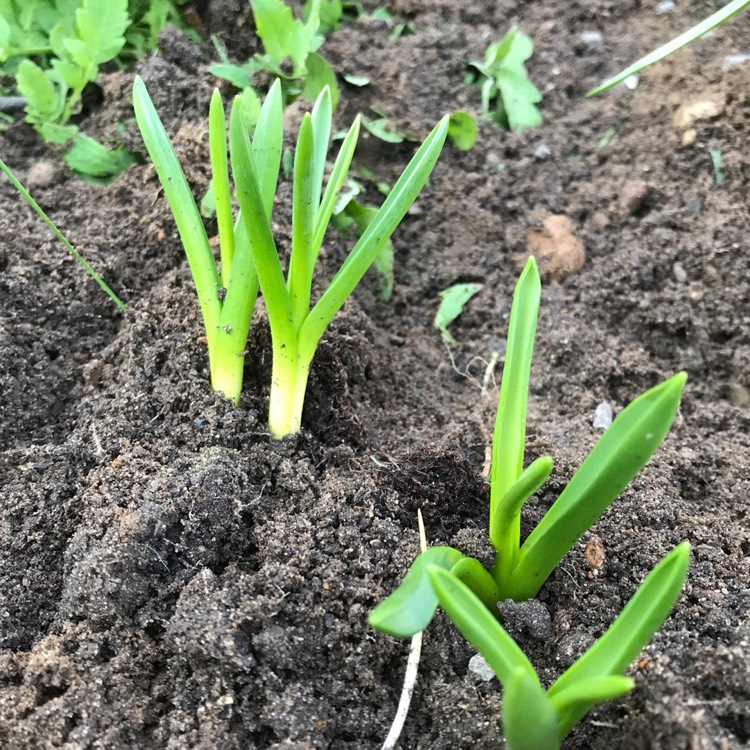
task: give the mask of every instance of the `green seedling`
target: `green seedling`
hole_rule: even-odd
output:
[[[472,149],[476,142],[478,135],[478,128],[476,120],[470,113],[463,111],[456,111],[450,116],[448,136],[456,147],[462,151],[467,151]]]
[[[454,285],[440,292],[441,302],[434,319],[434,326],[440,330],[444,341],[449,344],[456,344],[456,340],[447,328],[460,315],[468,301],[482,289],[482,284],[476,283],[463,283]]]
[[[318,301],[312,305],[311,292],[314,268],[339,191],[349,170],[361,125],[358,117],[344,139],[324,191],[324,173],[332,123],[331,93],[326,87],[300,126],[293,166],[292,226],[291,249],[286,276],[271,229],[273,204],[280,167],[283,139],[282,95],[280,82],[274,83],[265,100],[251,141],[241,105],[235,100],[229,120],[229,148],[234,187],[241,212],[233,223],[226,145],[224,112],[220,94],[214,93],[209,120],[209,136],[221,252],[221,273],[217,269],[197,207],[167,136],[140,78],[134,88],[135,115],[176,221],[194,279],[206,327],[213,386],[236,404],[239,400],[242,377],[242,359],[259,281],[271,329],[273,362],[268,426],[276,439],[299,430],[310,365],[319,342],[329,323],[355,288],[423,188],[439,156],[448,129],[446,116],[426,139]]]
[[[223,50],[218,50],[222,61],[209,69],[216,76],[224,78],[241,90],[252,89],[252,76],[259,71],[269,72],[281,81],[284,106],[302,95],[311,101],[315,100],[325,86],[329,86],[334,110],[338,101],[339,93],[335,75],[331,67],[317,52],[324,40],[321,30],[321,24],[326,17],[330,20],[331,2],[321,4],[321,0],[311,0],[304,6],[304,19],[295,19],[291,9],[281,0],[250,0],[257,33],[264,47],[264,54],[255,56],[245,64],[239,65],[230,62]]]
[[[750,5],[750,0],[733,0],[718,11],[662,46],[648,54],[585,94],[592,97],[609,89],[635,74],[691,43],[724,23]]]
[[[70,119],[80,111],[84,89],[96,80],[100,66],[115,59],[121,63],[144,55],[155,47],[158,33],[168,20],[179,21],[177,4],[171,0],[5,0],[0,3],[0,74],[15,76],[17,89],[24,101],[26,119],[46,142],[61,144],[73,143],[64,160],[79,176],[92,182],[108,182],[132,164],[133,158],[123,147],[112,150],[80,133]]]
[[[8,179],[24,199],[39,216],[80,265],[84,268],[89,275],[114,302],[125,313],[126,306],[83,257],[79,253],[34,199],[8,166],[0,158],[0,171],[5,174]]]
[[[519,601],[533,598],[564,556],[641,470],[666,436],[677,410],[686,378],[682,372],[638,397],[616,418],[531,534],[520,545],[520,515],[523,504],[544,485],[554,466],[550,456],[540,456],[524,469],[524,450],[530,370],[541,289],[536,263],[530,258],[517,284],[510,316],[507,348],[492,447],[489,537],[497,556],[490,572],[477,561],[450,547],[434,547],[416,558],[400,587],[370,614],[373,627],[406,638],[429,623],[439,602],[426,569],[436,563],[463,581],[491,609],[498,600],[510,598]]]
[[[596,704],[622,696],[634,689],[634,679],[622,675],[667,618],[683,587],[689,564],[689,545],[683,542],[661,560],[646,578],[615,621],[600,639],[545,691],[533,667],[523,652],[483,602],[450,566],[450,562],[438,557],[425,566],[425,576],[439,603],[451,621],[490,665],[504,689],[502,715],[504,735],[510,750],[558,750],[562,741],[573,728]]]
[[[467,82],[481,87],[482,114],[506,130],[521,131],[529,127],[536,127],[542,123],[542,117],[536,106],[542,99],[541,94],[529,79],[524,63],[533,54],[533,43],[530,37],[522,34],[514,26],[501,41],[489,45],[485,52],[485,60],[470,62],[470,71],[467,77]]]

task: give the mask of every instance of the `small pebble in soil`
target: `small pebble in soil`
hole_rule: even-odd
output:
[[[58,165],[50,161],[40,160],[33,165],[28,171],[26,178],[26,187],[30,190],[49,187],[60,181],[62,173]]]
[[[469,660],[468,669],[469,672],[485,682],[492,680],[495,676],[494,672],[485,659],[480,654],[476,654]]]
[[[552,623],[549,611],[543,603],[537,600],[529,600],[521,602],[516,602],[510,599],[498,603],[498,608],[503,626],[515,640],[531,640],[543,642],[549,639],[552,634]]]
[[[612,407],[606,402],[601,402],[596,407],[593,418],[593,428],[600,430],[606,430],[611,425],[613,417]]]
[[[662,14],[670,12],[674,10],[676,6],[674,0],[663,0],[657,4],[657,11]]]
[[[585,44],[593,46],[599,45],[605,40],[601,32],[594,30],[586,30],[581,33],[580,36],[581,41]]]
[[[687,279],[687,274],[682,264],[678,261],[673,264],[673,274],[676,280],[680,283],[684,283]]]
[[[744,63],[750,60],[750,52],[745,52],[734,54],[726,55],[723,59],[721,66],[723,70],[727,70],[733,67]]]
[[[642,208],[649,193],[649,185],[643,180],[638,179],[627,181],[620,192],[618,203],[620,213],[624,216],[635,214]]]

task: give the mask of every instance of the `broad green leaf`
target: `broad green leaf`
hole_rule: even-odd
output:
[[[557,750],[560,746],[558,731],[557,712],[541,686],[536,676],[519,667],[512,674],[504,686],[502,709],[503,730],[509,750]]]
[[[465,584],[443,567],[431,564],[426,567],[427,577],[442,609],[462,634],[486,660],[502,684],[507,684],[519,669],[531,679],[539,681],[532,665],[519,647],[481,600]]]
[[[251,71],[247,65],[240,65],[229,63],[216,63],[210,66],[209,71],[214,76],[227,80],[234,86],[242,91],[252,87],[252,80]]]
[[[482,289],[482,284],[476,283],[460,283],[439,292],[441,302],[434,319],[434,326],[439,329],[445,342],[450,344],[458,343],[447,328],[460,315],[468,301]]]
[[[750,0],[733,0],[718,11],[664,45],[651,52],[600,85],[589,91],[585,96],[593,96],[607,90],[647,67],[661,60],[719,26],[750,5]]]
[[[210,355],[221,310],[221,303],[218,297],[218,289],[221,285],[217,269],[202,220],[195,201],[182,169],[164,128],[152,103],[142,79],[137,75],[134,84],[134,106],[137,123],[174,217],[182,243],[186,253],[196,288],[208,338]]]
[[[303,22],[294,19],[291,9],[282,0],[251,0],[251,5],[258,35],[262,41],[266,54],[278,65],[289,56],[295,67],[302,66],[311,50],[311,40],[308,28]]]
[[[357,243],[304,323],[299,335],[300,351],[311,359],[319,341],[331,320],[342,306],[413,203],[427,181],[437,161],[447,134],[448,120],[447,115],[435,127],[410,162],[386,199],[375,218]]]
[[[567,691],[586,681],[621,674],[638,655],[668,616],[679,596],[686,578],[690,556],[690,545],[684,541],[662,559],[649,574],[615,621],[600,639],[559,678],[547,692],[551,699],[570,703],[569,707],[563,709],[560,715],[560,727],[563,737],[578,722],[597,701],[570,701],[565,698]]]
[[[307,56],[305,66],[307,72],[304,84],[303,91],[304,96],[311,101],[314,101],[327,86],[331,91],[332,108],[335,110],[340,97],[340,93],[335,74],[332,68],[321,56],[316,53],[311,53]]]
[[[670,379],[639,396],[619,415],[607,430],[542,520],[523,544],[506,589],[502,587],[504,595],[520,600],[532,598],[563,557],[629,483],[647,462],[666,436],[676,413],[687,376],[683,373],[678,373]]]
[[[83,88],[88,81],[84,70],[77,64],[56,58],[52,60],[51,67],[55,74],[71,89]]]
[[[94,178],[98,181],[111,181],[135,162],[135,157],[122,146],[112,150],[85,134],[77,134],[70,149],[63,158],[64,162],[79,175]]]
[[[506,529],[506,534],[490,540],[498,553],[494,573],[502,590],[512,570],[519,546],[520,528],[520,517],[518,513],[508,526],[499,522],[497,517],[502,499],[522,474],[524,458],[528,393],[535,334],[541,294],[541,284],[535,259],[530,257],[515,287],[509,323],[507,347],[493,437],[491,474],[490,529],[494,534],[502,528]]]
[[[482,88],[482,109],[484,116],[492,119],[502,127],[518,131],[541,124],[542,118],[535,105],[542,99],[541,94],[529,79],[524,63],[533,53],[533,43],[530,37],[522,34],[514,27],[508,33],[501,42],[492,44],[486,49],[484,61],[472,61],[471,66],[477,73],[474,82]]]
[[[467,112],[461,111],[456,111],[450,116],[449,123],[448,136],[459,150],[466,151],[470,150],[475,145],[478,134],[478,127],[475,118]]]
[[[40,125],[45,122],[57,120],[63,111],[64,105],[64,94],[51,81],[47,74],[35,63],[28,59],[22,61],[19,65],[17,76],[17,84],[19,92],[27,101],[26,111],[30,122],[35,125]]]
[[[445,546],[430,547],[415,559],[400,586],[370,613],[369,622],[373,628],[398,637],[410,637],[427,627],[433,616],[438,604],[438,598],[432,587],[427,570],[431,567],[439,567],[448,571],[464,556],[458,550]]]
[[[385,142],[392,143],[402,143],[405,138],[396,128],[392,121],[384,117],[376,119],[363,118],[362,123],[366,130],[376,137]]]
[[[65,45],[75,61],[82,66],[99,65],[112,59],[121,51],[125,43],[124,33],[130,23],[127,8],[127,0],[84,0],[76,15],[76,22],[78,39],[69,39]]]

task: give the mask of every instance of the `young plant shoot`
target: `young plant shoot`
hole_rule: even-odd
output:
[[[624,695],[633,689],[635,681],[621,674],[638,655],[667,617],[679,595],[685,580],[689,563],[689,544],[681,543],[657,564],[604,635],[546,691],[542,687],[534,668],[519,647],[481,600],[457,575],[443,565],[431,563],[425,567],[426,575],[440,605],[457,628],[490,665],[504,689],[502,715],[504,733],[509,750],[557,750],[565,737],[595,704]]]
[[[245,348],[258,291],[258,283],[243,222],[239,218],[233,222],[227,153],[226,125],[223,102],[217,89],[212,96],[209,113],[209,149],[215,191],[220,248],[221,270],[217,266],[202,219],[178,159],[141,78],[136,76],[134,87],[134,106],[137,122],[174,217],[195,284],[206,331],[212,386],[235,405],[239,403],[242,385]],[[262,112],[256,128],[255,142],[264,146],[257,158],[260,172],[266,176],[262,187],[265,204],[271,206],[274,197],[281,150],[281,133],[273,131],[267,110]]]
[[[199,212],[173,150],[140,78],[136,80],[134,97],[137,120],[175,218],[196,285],[207,332],[213,387],[237,404],[241,388],[242,360],[258,283],[264,299],[272,335],[273,361],[269,414],[269,429],[276,439],[299,430],[310,365],[319,342],[328,325],[364,275],[426,183],[439,156],[448,130],[448,117],[442,119],[420,147],[379,210],[317,302],[311,300],[313,271],[337,197],[349,169],[359,133],[360,119],[356,119],[344,139],[324,190],[325,166],[332,126],[331,94],[327,86],[318,97],[311,113],[305,113],[299,131],[293,169],[292,224],[291,248],[286,276],[271,229],[272,212],[281,159],[283,136],[282,95],[280,83],[276,80],[264,101],[252,139],[249,134],[240,100],[234,100],[229,125],[229,148],[234,187],[240,210],[236,221],[232,217],[223,104],[215,92],[208,124],[221,251],[221,274],[217,269]],[[221,287],[227,290],[222,302]]]
[[[524,450],[529,380],[541,287],[535,260],[530,258],[517,284],[510,316],[508,340],[492,448],[489,538],[496,552],[495,562],[490,572],[477,561],[448,546],[433,547],[417,557],[401,585],[370,614],[372,627],[406,638],[429,623],[440,600],[427,569],[438,565],[465,584],[491,610],[502,599],[526,600],[534,597],[559,562],[644,466],[668,432],[678,408],[686,377],[682,372],[636,398],[614,421],[534,530],[520,545],[520,514],[524,502],[541,488],[554,467],[551,457],[541,456],[524,469]]]

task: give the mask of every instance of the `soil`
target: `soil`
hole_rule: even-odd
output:
[[[479,90],[463,83],[466,65],[516,22],[537,46],[528,68],[543,92],[544,126],[516,135],[483,120],[476,148],[465,153],[447,145],[428,187],[394,237],[396,285],[391,302],[377,299],[377,279],[369,274],[331,326],[315,358],[301,434],[273,442],[265,428],[271,349],[265,314],[259,304],[249,342],[243,403],[235,410],[210,390],[201,321],[180,242],[152,169],[145,162],[106,186],[85,185],[59,165],[59,156],[17,122],[1,138],[2,158],[33,184],[35,197],[129,306],[125,315],[90,281],[5,183],[0,186],[0,746],[6,748],[379,748],[394,717],[409,643],[372,632],[366,615],[400,580],[417,551],[416,508],[422,508],[430,543],[449,543],[485,561],[488,492],[485,480],[500,368],[487,369],[496,351],[502,359],[511,295],[529,240],[538,246],[549,225],[568,234],[554,243],[547,267],[531,383],[527,461],[545,453],[556,457],[551,480],[523,512],[523,533],[528,533],[595,443],[592,417],[600,402],[618,411],[643,391],[683,368],[690,376],[678,419],[655,458],[576,546],[542,588],[538,605],[548,612],[551,630],[544,637],[522,623],[514,632],[547,685],[610,624],[653,565],[681,539],[694,548],[689,577],[678,606],[630,671],[637,688],[630,695],[595,708],[566,740],[565,748],[728,750],[750,746],[750,62],[725,66],[725,56],[745,49],[749,14],[642,75],[636,92],[621,87],[594,99],[583,98],[589,87],[708,14],[710,3],[684,2],[660,14],[656,2],[392,0],[387,7],[416,31],[390,43],[390,27],[367,16],[345,24],[320,49],[339,74],[369,76],[369,87],[343,86],[336,127],[347,126],[357,112],[380,106],[401,130],[421,140],[441,115],[459,109],[479,112]],[[500,747],[501,690],[495,681],[482,682],[467,669],[473,651],[440,613],[426,632],[419,681],[399,746],[430,749]],[[176,31],[165,31],[159,54],[139,66],[198,196],[208,182],[205,116],[213,81],[211,44],[192,43]],[[103,73],[101,102],[83,116],[84,133],[142,148],[131,114],[130,89],[135,71]],[[242,0],[221,0],[197,9],[206,39],[215,32],[238,61],[254,51],[251,16]],[[458,281],[484,284],[452,328],[458,343],[448,348],[432,325],[439,291]],[[365,135],[355,159],[392,183],[416,144],[386,144]],[[337,269],[351,243],[332,233],[321,256],[319,285]],[[281,185],[275,230],[287,237],[290,195]],[[725,181],[718,185],[712,168],[711,148],[722,153]],[[575,250],[574,260],[555,258],[554,245]]]

